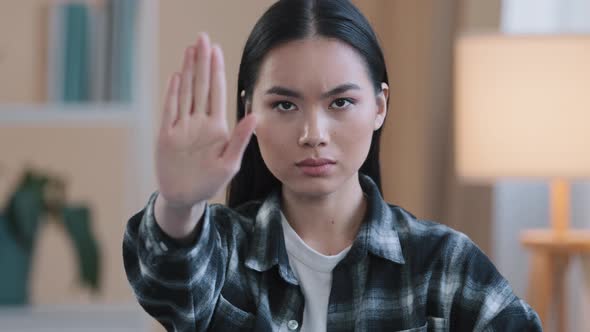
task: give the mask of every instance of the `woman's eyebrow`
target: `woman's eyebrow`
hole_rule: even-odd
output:
[[[274,86],[267,90],[265,94],[273,94],[301,99],[304,99],[301,93],[297,91],[287,88],[279,86]],[[349,90],[360,90],[359,86],[353,83],[346,83],[338,86],[326,92],[321,94],[322,99],[335,95],[343,93]]]
[[[284,96],[291,97],[299,99],[303,99],[302,94],[298,92],[284,87],[278,86],[274,86],[267,90],[265,94],[274,94]]]
[[[321,97],[323,99],[332,96],[336,95],[341,94],[349,90],[360,90],[359,86],[353,83],[345,83],[347,84],[342,84],[322,94]]]

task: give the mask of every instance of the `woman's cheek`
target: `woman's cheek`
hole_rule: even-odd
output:
[[[342,139],[348,143],[340,148],[348,150],[346,153],[351,156],[354,155],[356,162],[364,162],[369,150],[373,133],[373,127],[366,121],[354,121],[345,129]]]
[[[268,167],[276,170],[282,168],[280,164],[288,162],[286,159],[287,158],[291,149],[286,142],[286,130],[281,130],[281,126],[265,126],[263,122],[257,127],[256,132],[258,142],[261,152],[263,158]]]

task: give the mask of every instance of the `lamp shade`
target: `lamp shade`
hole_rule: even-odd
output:
[[[590,177],[590,35],[533,35],[529,36],[501,35],[460,36],[455,45],[455,106],[454,129],[456,169],[459,177],[476,180],[489,180],[506,177],[581,178]]]

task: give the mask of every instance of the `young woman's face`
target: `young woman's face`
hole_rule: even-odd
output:
[[[290,42],[270,51],[262,62],[257,83],[254,89],[250,107],[257,116],[258,122],[255,132],[264,162],[275,177],[282,182],[284,188],[300,194],[321,195],[336,191],[359,170],[367,156],[374,131],[382,125],[386,111],[387,86],[383,84],[384,92],[376,94],[362,58],[353,48],[338,40],[319,37]]]

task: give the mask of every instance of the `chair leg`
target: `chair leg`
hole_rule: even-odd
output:
[[[562,254],[554,254],[554,277],[555,311],[556,315],[557,331],[562,332],[568,331],[567,320],[567,300],[566,293],[567,293],[565,280],[569,259],[568,255]]]
[[[531,264],[529,272],[529,285],[527,295],[527,300],[540,317],[544,331],[550,331],[549,327],[550,311],[554,281],[553,265],[551,261],[551,257],[549,253],[537,250],[531,252]]]

